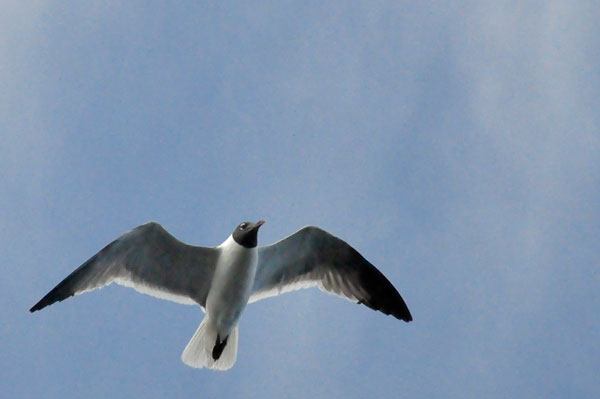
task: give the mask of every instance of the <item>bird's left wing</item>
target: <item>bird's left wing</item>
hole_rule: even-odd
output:
[[[187,304],[198,304],[204,307],[219,253],[217,248],[198,247],[184,244],[171,235],[157,223],[151,222],[140,226],[122,235],[104,248],[74,271],[29,310],[33,312],[74,295],[102,287],[114,282],[153,296]]]
[[[402,297],[384,275],[353,248],[342,240],[314,226],[308,226],[272,245],[259,248],[258,255],[258,265],[252,294],[249,302],[254,302],[264,298],[303,288],[317,286],[323,291],[340,296],[405,321],[411,321],[412,317]]]

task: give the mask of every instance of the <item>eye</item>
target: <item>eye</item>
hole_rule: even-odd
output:
[[[244,229],[246,228],[248,224],[244,222],[245,223],[241,223],[239,227],[241,228],[239,229]]]

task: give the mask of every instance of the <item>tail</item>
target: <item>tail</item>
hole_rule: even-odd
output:
[[[216,344],[217,338],[217,332],[209,326],[208,320],[208,316],[206,316],[187,345],[181,357],[182,361],[187,365],[194,368],[201,368],[205,367],[216,370],[228,370],[234,365],[237,357],[238,333],[238,326],[234,327],[228,338],[220,356],[217,360],[213,360],[213,350]]]

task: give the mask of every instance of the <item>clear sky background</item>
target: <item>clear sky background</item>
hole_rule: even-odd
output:
[[[363,1],[152,2],[144,1],[28,2],[8,0],[0,4],[0,316],[0,391],[7,397],[190,397],[331,398],[600,397],[600,247],[600,90],[600,7],[598,1]],[[270,244],[305,225],[315,224],[348,241],[387,276],[405,297],[416,321],[408,324],[311,289],[251,304],[241,319],[238,360],[233,370],[223,373],[187,368],[179,357],[203,316],[198,308],[162,301],[115,285],[65,301],[32,315],[27,310],[72,270],[121,233],[153,219],[186,243],[210,246],[220,244],[240,221],[267,219],[259,235],[259,244]]]

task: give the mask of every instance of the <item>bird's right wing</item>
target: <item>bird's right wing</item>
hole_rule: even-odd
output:
[[[344,241],[316,227],[308,226],[272,245],[259,248],[258,265],[250,302],[277,295],[294,290],[316,286],[328,293],[337,295],[408,322],[412,317],[402,297],[385,276],[354,249]]]
[[[33,312],[74,295],[102,287],[113,282],[125,286],[131,287],[141,292],[157,297],[187,304],[198,304],[204,307],[219,253],[217,248],[198,247],[184,244],[171,235],[157,223],[151,222],[140,226],[122,235],[75,270],[29,310]]]

